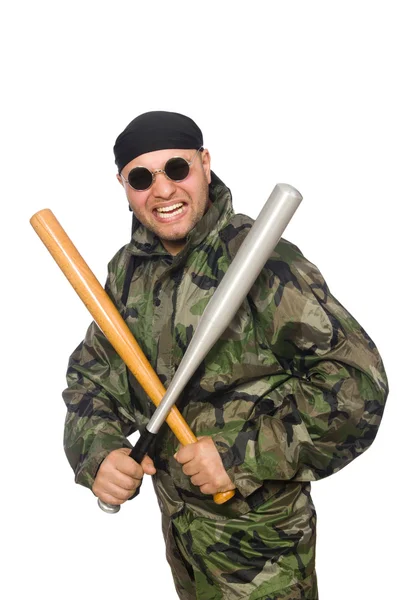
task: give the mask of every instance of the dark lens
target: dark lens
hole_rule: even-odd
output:
[[[179,157],[175,157],[168,160],[164,168],[167,176],[171,179],[175,181],[181,181],[187,177],[189,173],[189,166],[188,162],[184,159]]]
[[[128,182],[135,190],[142,191],[147,189],[151,186],[152,182],[152,175],[150,171],[146,168],[142,167],[136,167],[131,170],[128,175]]]

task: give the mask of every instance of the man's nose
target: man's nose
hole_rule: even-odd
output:
[[[156,197],[164,198],[168,198],[172,196],[176,190],[176,186],[174,182],[167,177],[163,171],[158,171],[154,173],[154,180],[152,186],[152,194]]]

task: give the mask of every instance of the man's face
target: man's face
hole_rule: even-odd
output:
[[[176,149],[166,149],[143,154],[128,163],[120,173],[127,181],[118,176],[120,183],[124,186],[129,203],[135,215],[143,225],[152,231],[162,240],[171,242],[184,239],[200,220],[208,208],[209,202],[209,195],[208,186],[211,180],[210,171],[210,156],[207,149],[196,154],[196,150]],[[176,156],[183,157],[189,162],[193,160],[187,178],[179,182],[175,182],[167,178],[164,173],[156,173],[154,181],[150,188],[144,191],[135,191],[128,183],[128,174],[134,167],[141,166],[145,167],[152,171],[163,169],[166,161]]]

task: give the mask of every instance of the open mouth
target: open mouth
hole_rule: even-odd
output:
[[[158,219],[162,221],[170,220],[182,214],[185,210],[185,206],[183,202],[179,202],[169,206],[155,208],[153,212]]]

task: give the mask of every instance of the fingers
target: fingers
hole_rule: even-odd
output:
[[[202,486],[207,483],[209,478],[207,474],[199,473],[191,477],[191,480],[192,484],[198,487]]]
[[[113,484],[122,489],[129,490],[134,489],[140,485],[143,477],[143,473],[136,476],[132,476],[126,475],[119,471],[115,470],[112,474],[110,479]]]
[[[103,501],[112,504],[122,504],[134,495],[142,480],[135,480],[131,478],[129,488],[122,487],[105,477],[100,475],[96,477],[92,490],[93,493]]]
[[[201,493],[209,495],[214,495],[214,494],[219,492],[220,491],[217,486],[210,483],[203,484],[205,485],[200,486],[200,489]]]
[[[203,494],[212,494],[223,491],[235,489],[235,486],[229,477],[224,467],[222,460],[216,447],[213,441],[210,437],[200,437],[196,443],[187,445],[179,449],[174,456],[175,460],[182,465],[182,470],[184,474],[190,477],[191,483],[199,488]]]
[[[142,468],[144,473],[149,475],[153,475],[156,473],[156,469],[154,465],[153,460],[147,455],[146,454],[141,464],[141,468]]]
[[[122,453],[115,456],[112,465],[119,471],[127,476],[135,478],[142,479],[143,475],[143,471],[142,467],[129,456],[129,449],[125,449],[128,450],[128,454]],[[111,453],[108,458],[113,454]]]
[[[184,464],[190,461],[195,458],[197,454],[199,449],[198,442],[193,444],[189,444],[180,448],[174,455],[174,457],[180,464]]]
[[[184,474],[190,477],[194,476],[195,475],[200,472],[200,467],[195,460],[193,460],[183,465],[182,470]]]
[[[128,490],[120,487],[108,481],[102,484],[102,486],[100,481],[98,485],[94,484],[93,489],[94,494],[98,497],[103,501],[110,504],[115,504],[119,505],[124,503],[135,494],[137,489],[140,485],[134,485]]]
[[[130,450],[127,448],[123,448],[112,451],[103,461],[99,469],[92,488],[93,493],[103,501],[112,504],[121,504],[134,495],[142,480],[144,473],[152,475],[156,472],[153,462],[149,457],[145,457],[141,466],[137,463],[129,456]]]

